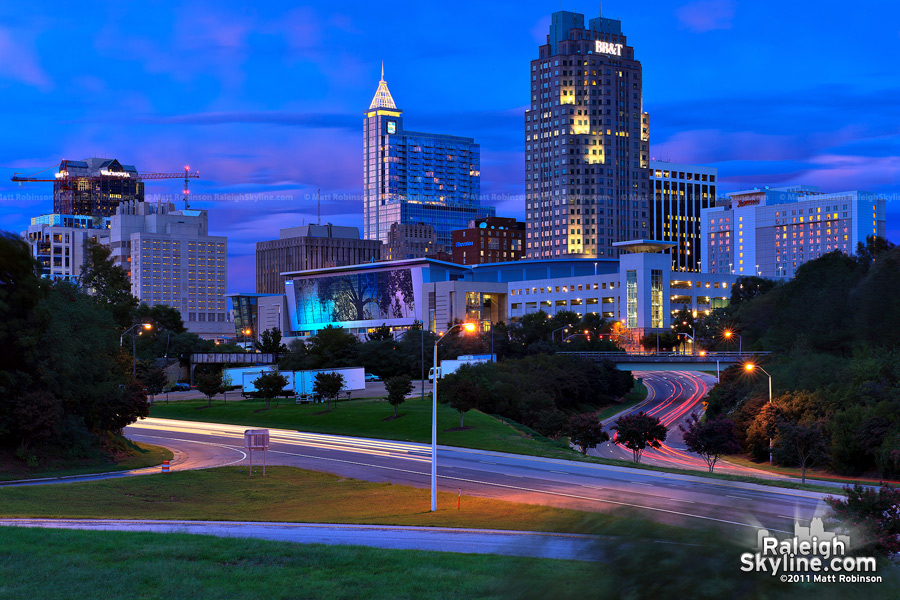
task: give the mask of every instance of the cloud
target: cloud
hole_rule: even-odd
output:
[[[731,29],[736,7],[734,0],[697,0],[676,9],[675,14],[682,26],[693,32],[700,33],[717,30]]]
[[[214,112],[164,116],[146,116],[141,120],[146,123],[157,124],[186,125],[202,125],[253,124],[266,124],[292,126],[320,129],[343,129],[357,132],[361,130],[360,117],[356,115],[340,114],[304,113],[272,111],[247,111],[245,112]]]
[[[0,28],[0,78],[6,78],[22,82],[37,88],[43,91],[47,91],[53,88],[52,82],[46,72],[42,67],[32,43],[23,36],[5,28]]]

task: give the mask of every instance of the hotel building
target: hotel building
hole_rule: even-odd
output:
[[[233,329],[226,306],[225,296],[227,276],[227,237],[208,235],[208,211],[191,209],[177,210],[172,203],[158,204],[131,201],[120,204],[110,221],[110,244],[113,260],[129,274],[133,295],[141,302],[150,305],[164,305],[179,309],[187,330],[209,339],[231,336]]]
[[[867,236],[886,237],[885,200],[872,193],[859,191],[822,193],[814,186],[789,187],[757,189],[728,193],[727,200],[712,208],[701,211],[701,237],[705,242],[701,270],[707,273],[793,278],[797,268],[805,262],[837,249],[849,255],[855,253],[859,243],[865,243]]]
[[[539,57],[530,63],[530,102],[525,117],[526,198],[526,253],[528,258],[595,257],[616,257],[620,251],[615,242],[650,237],[649,118],[642,105],[642,69],[617,20],[599,17],[587,21],[580,13],[564,11],[553,13],[547,43],[539,47]]]
[[[651,204],[651,226],[653,239],[675,242],[672,252],[673,271],[699,272],[701,268],[701,257],[704,244],[701,235],[701,210],[713,207],[716,200],[717,168],[650,160],[650,175],[653,197]]]
[[[513,218],[490,217],[483,219],[477,219],[470,224],[469,228],[452,232],[452,262],[465,265],[517,261],[524,257],[525,224]]]
[[[437,249],[449,251],[451,231],[465,227],[471,219],[495,214],[494,209],[480,205],[480,146],[471,138],[404,130],[403,111],[396,106],[382,74],[382,78],[364,120],[364,238],[388,244],[391,225],[395,223],[408,224],[424,223],[434,226]]]

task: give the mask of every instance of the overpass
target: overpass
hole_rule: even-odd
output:
[[[735,364],[741,364],[752,361],[761,356],[767,356],[771,352],[740,352],[734,351],[712,352],[701,351],[695,354],[674,352],[560,352],[559,354],[579,356],[589,358],[596,361],[609,360],[622,370],[637,371],[701,371],[722,370]]]

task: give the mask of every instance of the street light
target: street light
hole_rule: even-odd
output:
[[[120,335],[120,349],[123,345],[124,336],[136,328],[141,326],[146,330],[152,329],[152,323],[136,323]],[[135,336],[132,336],[133,348],[133,377],[132,381],[136,381],[136,357]]]
[[[437,349],[438,345],[445,336],[456,328],[461,326],[466,332],[471,332],[475,330],[475,324],[467,322],[465,323],[458,323],[452,326],[435,341],[433,353],[433,370],[432,368],[433,380],[432,392],[433,398],[432,431],[431,479],[431,512],[437,511],[436,494],[437,490],[436,475],[436,418],[437,402],[436,398],[437,392],[438,367],[437,360]]]
[[[746,371],[751,372],[755,369],[758,369],[768,376],[769,390],[769,402],[771,405],[773,399],[772,394],[772,378],[770,374],[761,367],[752,363],[746,363],[745,366]],[[772,448],[773,442],[770,436],[769,443],[769,459],[770,465],[773,461],[773,455]]]
[[[565,326],[559,328],[552,331],[551,336],[551,344],[555,337],[555,333],[558,331],[567,329],[567,328],[573,326],[570,324],[563,325]],[[562,335],[561,338],[562,340]]]
[[[729,339],[736,336],[739,340],[739,355],[743,354],[742,353],[742,336],[729,330],[725,330],[723,334],[726,339]]]

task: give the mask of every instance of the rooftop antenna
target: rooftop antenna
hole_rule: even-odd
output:
[[[321,226],[321,212],[320,193],[320,189],[321,188],[317,189],[317,224]]]

